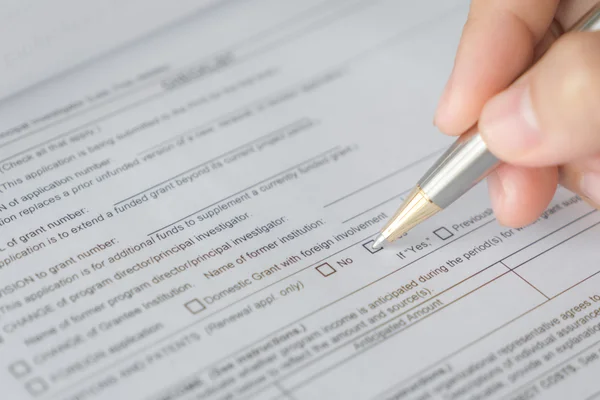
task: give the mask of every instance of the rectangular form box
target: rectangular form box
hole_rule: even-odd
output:
[[[327,277],[337,272],[330,264],[326,263],[325,263],[316,267],[316,269],[322,276]]]
[[[547,296],[552,297],[574,286],[600,271],[600,266],[596,263],[582,260],[590,260],[598,257],[598,249],[589,244],[598,239],[600,232],[600,225],[594,225],[592,228],[587,228],[580,233],[572,235],[568,240],[564,240],[560,243],[518,266],[515,271],[521,276]]]
[[[374,249],[372,248],[372,244],[376,241],[372,240],[368,242],[362,244],[363,248],[370,252],[368,253],[374,254],[382,250],[383,248],[384,247],[380,247],[376,249]]]
[[[532,234],[527,231],[521,232],[517,230],[512,230],[514,235],[521,235],[527,238],[521,240],[523,246],[518,250],[503,260],[503,263],[511,269],[516,268],[534,259],[558,246],[562,248],[561,243],[567,244],[575,235],[579,235],[583,231],[596,223],[600,222],[600,216],[597,212],[585,216],[581,216],[570,222],[557,226],[549,233],[545,232],[541,233],[535,232]],[[510,240],[516,240],[511,238]]]
[[[184,304],[188,311],[189,311],[193,314],[197,314],[205,310],[206,308],[204,304],[199,300],[198,299],[194,299]]]
[[[436,230],[432,232],[439,238],[443,240],[446,240],[455,235],[449,230],[445,227],[441,227]]]

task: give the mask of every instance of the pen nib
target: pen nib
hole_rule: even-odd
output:
[[[385,241],[386,239],[384,235],[383,234],[379,234],[375,241],[373,242],[372,247],[373,250],[376,250],[382,247],[382,245]]]

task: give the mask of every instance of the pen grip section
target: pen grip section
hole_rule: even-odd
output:
[[[488,149],[476,128],[476,126],[457,139],[453,145],[440,157],[434,165],[421,179],[418,184],[433,202],[441,208],[445,208],[467,192],[489,174],[500,162]]]

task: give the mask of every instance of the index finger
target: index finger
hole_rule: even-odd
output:
[[[533,61],[535,47],[545,35],[553,19],[560,0],[473,0],[458,50],[454,68],[436,112],[435,123],[440,130],[448,134],[455,135],[461,134],[476,123],[486,101],[510,85]]]

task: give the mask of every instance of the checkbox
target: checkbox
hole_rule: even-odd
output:
[[[327,277],[335,273],[336,271],[332,266],[327,263],[324,263],[315,268],[322,276]]]
[[[38,396],[42,394],[48,390],[48,385],[43,379],[38,377],[33,379],[29,381],[25,384],[25,387],[29,393],[33,396]]]
[[[12,364],[8,367],[9,371],[13,376],[14,377],[18,379],[22,378],[29,374],[31,371],[30,367],[25,361],[21,360]]]
[[[193,314],[197,314],[205,310],[206,308],[202,302],[201,303],[198,299],[194,299],[190,301],[186,303],[185,302],[185,307]]]
[[[368,242],[362,244],[363,247],[372,254],[374,254],[384,249],[381,247],[374,249],[373,250],[372,245],[375,241],[376,240],[372,240]]]
[[[442,228],[439,228],[433,232],[436,236],[443,240],[446,240],[451,237],[455,235],[445,227],[440,227]]]

